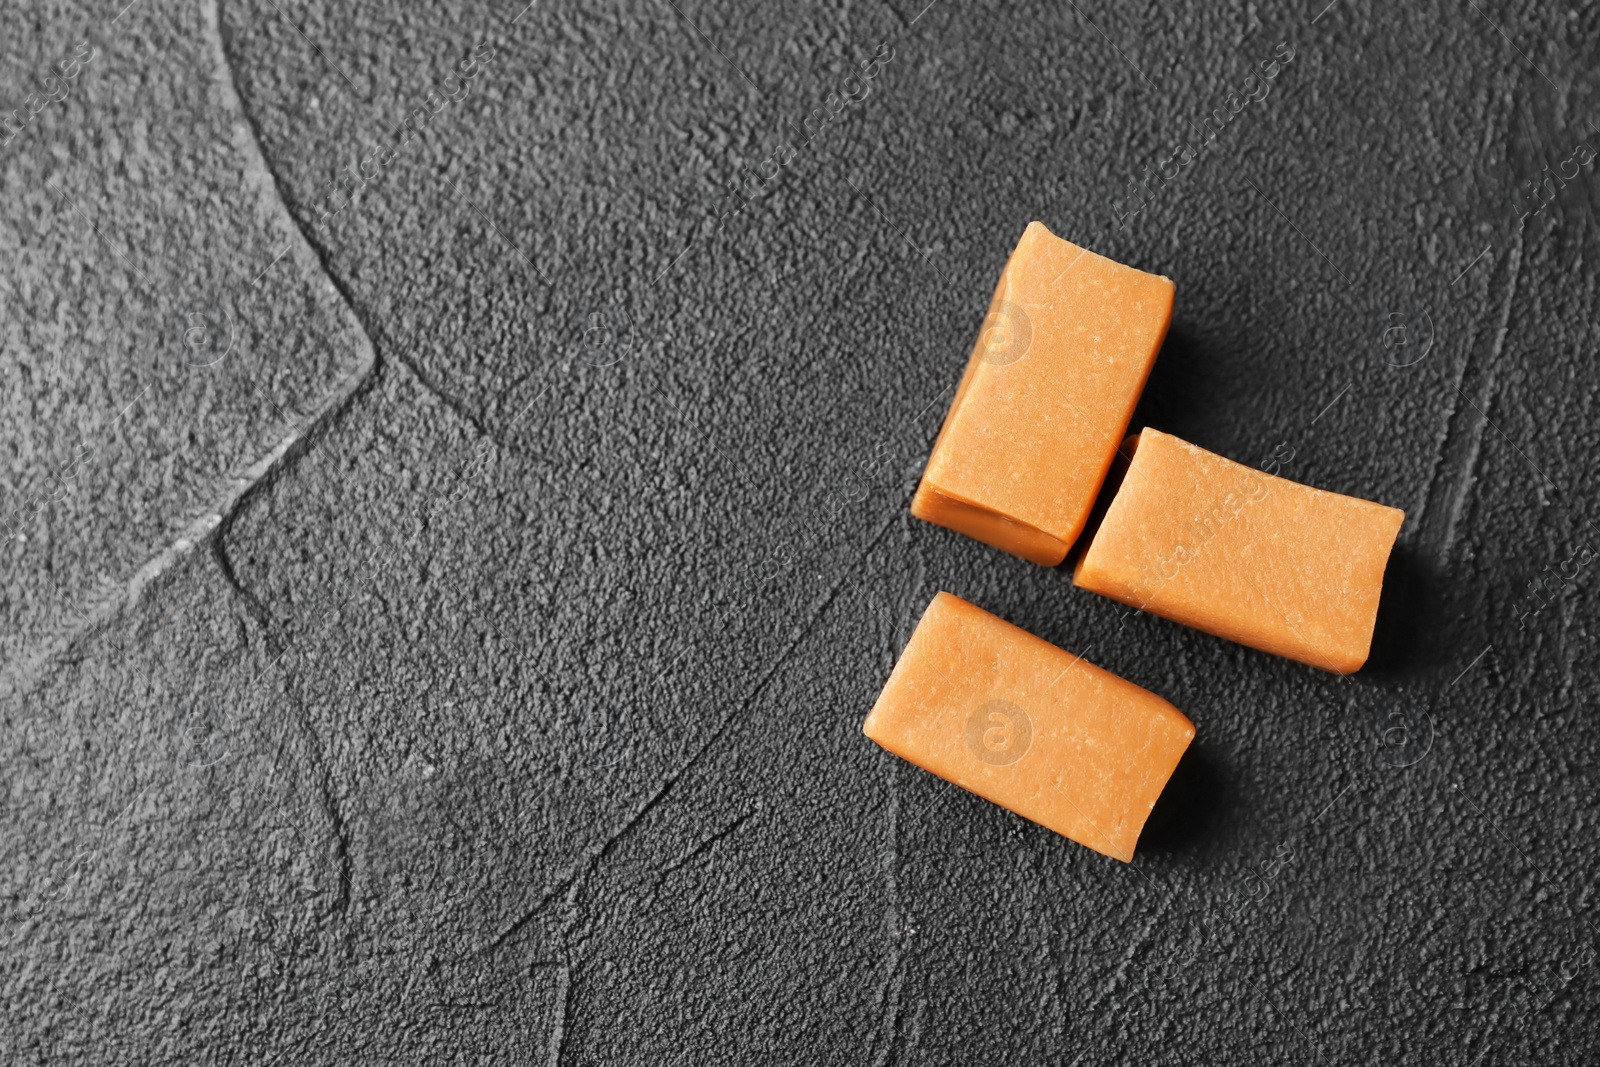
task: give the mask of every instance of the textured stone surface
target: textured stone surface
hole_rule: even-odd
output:
[[[354,320],[279,200],[220,60],[210,10],[193,4],[140,5],[112,23],[117,11],[86,3],[46,3],[8,14],[0,72],[1,170],[7,195],[0,221],[0,253],[6,257],[0,342],[5,374],[0,391],[0,554],[8,575],[0,634],[0,692],[34,677],[43,660],[104,619],[170,560],[169,546],[202,538],[279,448],[287,448],[352,385],[371,358]]]
[[[6,502],[48,480],[81,433],[116,442],[116,459],[6,551],[2,1058],[19,1063],[1199,1062],[1588,1063],[1599,1040],[1596,949],[1595,514],[1595,163],[1520,221],[1517,188],[1599,139],[1596,12],[1530,5],[1134,8],[1104,4],[734,6],[705,3],[310,5],[300,0],[140,1],[123,12],[40,6],[7,18],[6,99],[86,37],[102,49],[70,96],[4,149]],[[906,504],[1006,252],[1032,218],[1075,241],[1178,282],[1175,323],[1137,417],[1222,454],[1407,509],[1371,668],[1343,680],[1219,641],[1072,589],[1067,570],[1046,571],[907,517]],[[1104,859],[895,760],[862,738],[858,726],[923,605],[943,587],[1174,701],[1199,730],[1130,867]],[[164,354],[166,309],[195,292],[239,292],[253,356],[195,369]],[[1125,184],[1166,159],[1286,41],[1294,57],[1136,212]],[[791,129],[877,54],[876,76],[809,142]],[[364,188],[337,212],[325,197],[338,169],[370,159]],[[61,226],[47,188],[78,191],[90,222]],[[407,144],[393,133],[437,85],[439,109]],[[98,427],[149,380],[151,392],[115,426]],[[1404,323],[1411,346],[1384,347],[1383,329]]]

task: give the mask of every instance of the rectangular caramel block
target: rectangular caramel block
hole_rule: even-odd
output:
[[[1168,702],[943,591],[931,601],[863,726],[865,735],[894,754],[1014,812],[1104,854],[1128,862],[1149,812],[1194,734],[1193,725]]]
[[[1030,223],[1007,263],[912,504],[912,514],[1048,567],[1059,564],[1082,529],[1148,376],[1170,322],[1174,298],[1173,282],[1111,261],[1054,236],[1039,222]]]
[[[1076,585],[1222,637],[1338,673],[1358,671],[1369,653],[1385,568],[1405,513],[1399,509],[1305,486],[1223,458],[1160,431],[1146,429],[1127,443],[1132,459],[1102,523],[1075,568]]]

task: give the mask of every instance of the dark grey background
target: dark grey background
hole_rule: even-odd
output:
[[[1533,214],[1525,185],[1599,140],[1600,8],[1487,1],[1409,4],[828,3],[804,6],[673,0],[314,4],[300,0],[118,0],[10,6],[0,25],[0,108],[18,108],[80,41],[96,56],[1,152],[4,518],[2,1059],[9,1063],[1591,1063],[1600,1034],[1596,909],[1595,552],[1596,163]],[[1251,464],[1292,449],[1286,475],[1407,509],[1372,667],[1343,680],[1121,609],[1048,572],[907,516],[910,493],[1007,251],[1033,218],[1076,242],[1177,281],[1176,320],[1137,418]],[[1105,859],[898,761],[864,741],[858,726],[924,604],[950,590],[1173,700],[1199,730],[1130,867]],[[459,62],[488,45],[471,85],[326,222],[318,204],[339,170],[365,159]],[[1295,56],[1142,211],[1117,201],[1286,42]],[[847,88],[859,98],[734,200],[802,118]],[[845,81],[883,45],[893,51],[871,82]],[[185,344],[191,312],[213,331]]]

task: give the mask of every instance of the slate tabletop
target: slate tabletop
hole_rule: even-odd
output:
[[[1593,1064],[1600,1043],[1598,929],[1596,399],[1600,6],[1508,0],[1160,3],[861,0],[741,5],[725,0],[360,0],[25,0],[0,12],[3,625],[0,629],[1,1061],[10,1064]],[[1074,589],[1068,568],[1042,569],[908,516],[909,499],[1007,253],[1032,219],[1107,256],[1176,280],[1175,322],[1134,420],[1301,481],[1406,509],[1369,667],[1343,678],[1224,642]],[[928,599],[946,589],[1173,701],[1198,729],[1129,866],[1093,853],[898,760],[865,741],[859,725]]]

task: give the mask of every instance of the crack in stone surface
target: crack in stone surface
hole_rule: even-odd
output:
[[[575,894],[613,848],[656,809],[671,791],[726,734],[729,726],[743,715],[765,690],[792,653],[802,644],[844,588],[858,566],[882,540],[900,516],[897,512],[879,526],[860,553],[841,571],[840,576],[817,603],[789,643],[762,674],[745,698],[721,719],[706,741],[675,771],[668,775],[623,824],[599,842],[591,845],[578,865],[568,869],[537,901],[478,951],[486,954],[498,951],[537,918],[564,888]]]
[[[195,548],[225,536],[241,509],[311,446],[320,428],[338,419],[359,394],[370,388],[379,363],[371,335],[344,287],[295,218],[262,149],[259,132],[238,93],[221,23],[220,0],[206,0],[203,11],[214,62],[213,72],[222,106],[231,114],[234,128],[233,145],[247,177],[254,177],[262,188],[273,190],[275,204],[298,237],[313,254],[359,328],[363,339],[362,364],[336,384],[320,406],[293,425],[279,443],[233,479],[212,509],[195,519],[181,534],[144,563],[125,584],[92,597],[78,627],[60,638],[43,642],[20,661],[9,664],[0,678],[0,695],[20,696],[33,691],[58,661],[101,632],[139,603],[144,591]],[[225,549],[217,548],[216,556],[231,587],[245,595],[246,605],[260,603],[243,588],[227,559]]]

